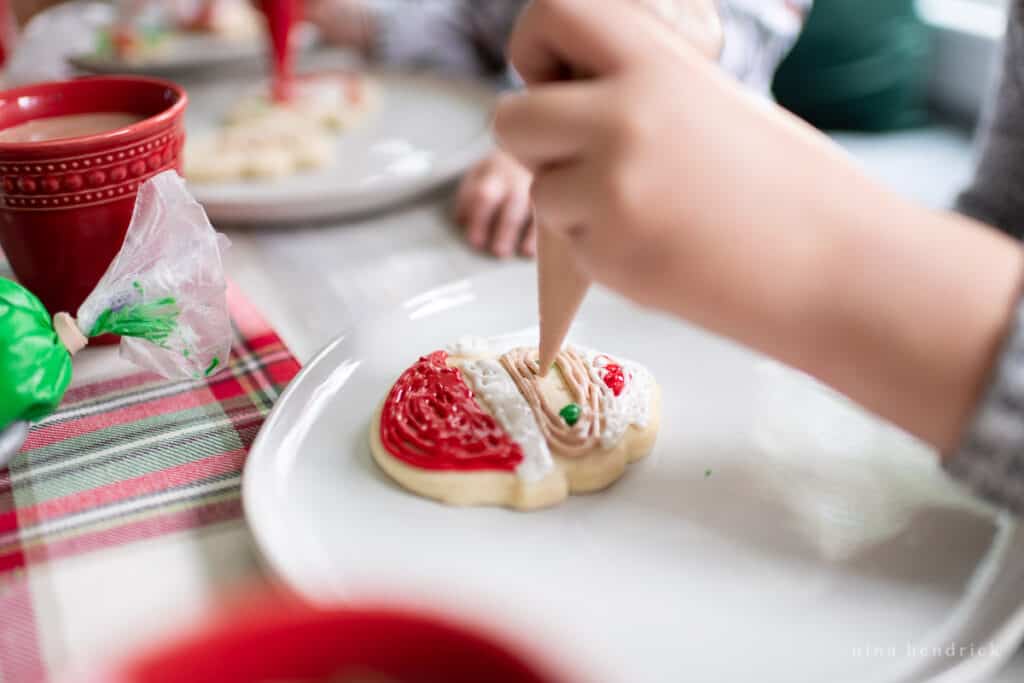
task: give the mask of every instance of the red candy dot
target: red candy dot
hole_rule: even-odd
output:
[[[613,391],[614,396],[619,396],[622,392],[626,383],[626,378],[623,369],[620,365],[614,363],[610,363],[605,366],[605,373],[603,379],[606,386]]]

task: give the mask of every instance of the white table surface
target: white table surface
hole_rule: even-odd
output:
[[[360,318],[396,304],[425,289],[496,268],[531,268],[527,261],[500,263],[467,250],[450,222],[447,190],[423,199],[398,210],[341,224],[227,231],[234,244],[227,261],[230,275],[260,308],[301,362],[306,361],[322,346]],[[183,627],[209,608],[215,599],[267,581],[245,522],[237,521],[140,542],[114,564],[87,554],[61,560],[33,588],[45,656],[48,661],[77,665],[133,648]],[[963,138],[942,130],[905,134],[909,148],[931,156],[926,164],[917,153],[915,168],[931,163],[953,165],[946,184],[924,183],[904,190],[929,204],[942,204],[968,173],[969,161]],[[890,154],[864,138],[846,136],[839,139],[870,167],[890,169],[878,175],[898,183],[901,174],[878,155]],[[1024,680],[1024,657],[1021,653],[995,683]],[[146,581],[131,580],[146,575]]]

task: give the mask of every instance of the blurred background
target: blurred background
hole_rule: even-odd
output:
[[[922,124],[934,113],[955,117],[963,124],[970,124],[977,116],[1004,24],[1006,0],[816,0],[800,40],[776,76],[775,94],[782,103],[821,127],[882,131]],[[67,0],[10,0],[13,17],[22,26],[36,14]]]
[[[836,131],[833,136],[880,177],[899,190],[933,206],[948,206],[969,178],[973,159],[971,142],[998,71],[998,46],[1005,29],[1007,0],[816,0],[800,39],[776,75],[773,89],[778,101],[820,128]]]
[[[998,44],[1004,30],[1006,0],[815,0],[800,39],[775,75],[773,93],[782,104],[818,127],[837,132],[836,138],[885,178],[898,182],[903,190],[932,205],[944,205],[965,180],[970,162],[969,139],[977,124],[996,69]],[[9,0],[14,22],[23,27],[32,17],[62,0]],[[909,163],[920,173],[904,173]]]

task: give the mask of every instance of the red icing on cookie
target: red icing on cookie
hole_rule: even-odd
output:
[[[395,457],[415,467],[433,470],[495,470],[512,471],[524,459],[520,446],[510,438],[496,421],[478,405],[458,369],[446,365],[447,352],[438,351],[421,358],[398,379],[385,401],[380,420],[380,438],[387,451]]]

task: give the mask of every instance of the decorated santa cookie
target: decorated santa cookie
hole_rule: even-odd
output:
[[[646,368],[627,360],[575,346],[565,346],[556,358],[554,370],[540,377],[536,349],[518,346],[507,348],[483,339],[473,339],[422,357],[399,377],[374,416],[369,439],[375,460],[398,483],[419,495],[456,505],[500,505],[527,510],[556,504],[572,493],[592,492],[608,487],[624,473],[628,464],[646,456],[653,447],[660,418],[660,396],[657,384]]]

